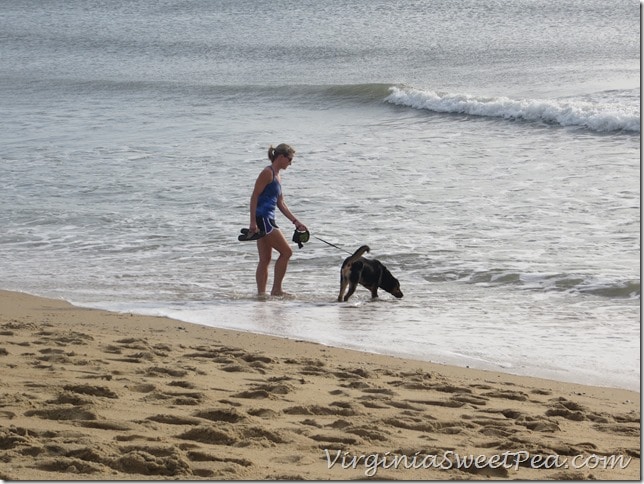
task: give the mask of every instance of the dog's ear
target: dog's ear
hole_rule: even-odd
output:
[[[381,281],[382,281],[383,288],[393,288],[399,286],[399,282],[383,264],[382,269],[382,277]]]

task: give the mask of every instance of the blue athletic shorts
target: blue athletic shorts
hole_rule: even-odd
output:
[[[276,223],[274,219],[270,219],[266,217],[256,216],[256,222],[259,230],[264,232],[269,235],[275,228],[279,228]]]

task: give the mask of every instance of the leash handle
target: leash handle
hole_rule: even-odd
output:
[[[338,249],[349,254],[351,254],[351,252],[349,252],[342,248],[325,240],[314,235],[311,236],[322,242],[328,245]]]

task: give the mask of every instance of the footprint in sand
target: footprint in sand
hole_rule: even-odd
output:
[[[358,436],[370,442],[385,442],[389,440],[389,435],[382,431],[375,431],[372,427],[368,426],[357,426],[351,425],[342,429],[346,433]]]
[[[294,390],[293,386],[287,383],[276,381],[278,382],[260,383],[251,385],[251,389],[231,395],[233,397],[247,399],[264,399],[269,398],[274,399],[290,393]]]
[[[104,430],[123,431],[127,431],[132,430],[132,426],[128,424],[119,421],[103,420],[89,420],[87,421],[78,421],[79,425],[86,428],[90,428]]]
[[[120,347],[130,349],[142,350],[146,350],[150,348],[150,346],[147,341],[148,340],[136,338],[126,338],[122,339],[116,341],[115,343],[119,344]]]
[[[168,376],[178,378],[186,376],[188,372],[184,370],[179,370],[171,368],[154,366],[148,368],[144,371],[145,376],[154,377],[161,377]]]
[[[233,445],[239,440],[228,433],[221,430],[213,426],[203,425],[196,428],[191,429],[176,436],[178,439],[194,441],[207,444],[224,445]]]
[[[86,474],[90,475],[96,473],[104,472],[104,468],[102,465],[91,463],[80,459],[72,458],[60,457],[37,464],[34,468],[46,471],[62,473],[71,475],[78,474]]]
[[[149,476],[189,476],[192,474],[189,463],[182,457],[180,451],[172,447],[167,448],[144,447],[127,447],[120,449],[122,455],[107,462],[107,465],[114,470],[130,474],[137,474]]]
[[[263,408],[257,408],[255,409],[249,409],[247,412],[249,415],[265,419],[272,419],[277,417],[281,414],[271,409]]]
[[[176,392],[154,391],[147,394],[143,398],[144,401],[152,403],[161,402],[164,406],[168,400],[171,400],[173,405],[198,405],[205,399],[205,395],[200,392]]]
[[[337,448],[345,448],[345,446],[353,446],[362,444],[362,440],[352,437],[346,436],[337,432],[336,434],[317,434],[309,436],[309,438],[321,444],[319,448],[330,448],[328,447]]]
[[[203,424],[202,420],[198,418],[181,416],[170,415],[164,414],[157,414],[159,415],[150,416],[145,419],[147,420],[163,424],[176,425],[190,425],[194,426]]]
[[[119,398],[117,394],[109,388],[102,386],[98,386],[86,384],[87,385],[64,385],[63,389],[69,392],[106,398],[115,399]]]
[[[328,406],[314,405],[289,407],[283,410],[283,413],[293,415],[316,415],[321,416],[325,415],[348,416],[354,416],[362,414],[350,403],[346,402],[331,402]]]
[[[529,396],[525,393],[520,391],[504,390],[496,390],[489,392],[481,394],[485,397],[505,399],[509,400],[522,401],[527,401]]]
[[[44,402],[48,404],[59,405],[63,405],[67,404],[75,406],[79,406],[90,405],[94,403],[93,400],[84,397],[78,394],[71,392],[63,391],[65,392],[60,392],[56,398]]]
[[[52,342],[60,346],[75,345],[86,345],[90,341],[94,341],[94,338],[90,335],[73,331],[65,332],[44,331],[40,331],[35,334],[41,337],[38,341],[34,341],[34,343],[45,344]]]
[[[88,409],[83,407],[57,407],[55,408],[25,411],[24,416],[34,416],[45,419],[52,420],[95,420],[98,418],[95,413]]]
[[[129,390],[140,393],[149,393],[153,391],[157,388],[154,384],[143,383],[139,383],[131,386],[126,386]]]
[[[214,462],[231,463],[239,465],[243,467],[250,467],[254,464],[249,460],[241,458],[225,457],[219,457],[214,455],[199,451],[190,451],[186,453],[189,460],[196,462]]]
[[[237,423],[246,420],[248,418],[239,412],[235,408],[227,409],[211,409],[201,410],[193,414],[196,417],[216,422]]]

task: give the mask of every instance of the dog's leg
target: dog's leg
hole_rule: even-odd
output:
[[[346,278],[341,275],[340,284],[340,290],[338,298],[338,302],[342,302],[343,298],[343,295],[346,289],[348,282]]]
[[[373,285],[369,287],[370,292],[371,290],[372,299],[378,298],[378,290],[381,286],[381,282],[385,273],[388,272],[384,266],[380,261],[374,260],[373,262],[374,276],[374,280]]]
[[[351,271],[348,278],[349,285],[349,289],[344,299],[345,303],[349,298],[354,293],[359,283],[360,279],[360,275],[363,265],[358,262],[351,267]]]
[[[357,283],[355,283],[352,281],[350,281],[349,285],[349,289],[345,297],[344,296],[344,301],[347,302],[350,297],[355,291],[357,287]]]

